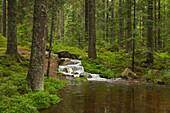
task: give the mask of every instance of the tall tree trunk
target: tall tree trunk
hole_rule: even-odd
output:
[[[143,40],[143,44],[145,41],[145,16],[143,16],[142,21],[143,30],[142,28],[143,32],[142,34]]]
[[[153,39],[154,43],[154,51],[158,50],[157,49],[157,38],[156,34],[157,30],[156,31],[157,23],[156,25],[157,20],[157,16],[156,12],[157,10],[156,6],[157,0],[154,0],[154,29],[155,27],[154,32],[154,41]]]
[[[28,85],[30,86],[33,91],[40,90],[44,90],[44,75],[45,59],[46,41],[46,36],[47,38],[46,32],[47,28],[47,1],[49,0],[35,0],[34,3],[34,8],[33,27],[32,44],[31,53],[29,69],[28,71],[27,78]]]
[[[97,57],[96,52],[96,33],[95,18],[95,0],[89,0],[89,42],[88,53],[88,57],[94,59],[98,58]]]
[[[147,28],[148,28],[147,31],[147,46],[149,50],[149,52],[147,54],[147,62],[149,65],[153,63],[153,0],[148,0],[148,15]]]
[[[0,32],[2,35],[2,15],[0,13]],[[2,3],[2,1],[0,1],[0,6]]]
[[[6,37],[6,0],[3,0],[3,36]]]
[[[132,8],[131,0],[126,0],[128,6],[127,9],[127,41],[126,48],[126,52],[131,52],[132,48],[132,41],[128,39],[131,38],[132,34],[132,30],[131,25],[132,27],[131,18],[131,6]]]
[[[113,43],[115,34],[114,31],[115,33],[114,28],[114,7],[113,9],[114,5],[114,0],[110,1],[112,2],[111,15],[112,20],[111,29],[111,38],[110,43]]]
[[[123,47],[123,42],[122,44],[123,38],[123,25],[122,12],[122,0],[119,0],[119,8],[120,6],[119,13],[119,19],[120,17],[119,26],[119,35],[118,42],[120,47]]]
[[[54,21],[55,17],[55,0],[53,0],[53,5],[52,18],[51,26],[50,39],[49,53],[48,61],[47,74],[47,78],[51,77],[50,76],[50,69],[51,59],[52,45],[53,35],[54,23],[55,19]]]
[[[107,39],[106,40],[108,44],[109,36],[109,0],[107,0],[107,10],[106,23],[106,35]]]
[[[134,63],[135,59],[135,39],[136,33],[134,33],[133,36],[134,40],[133,38],[132,47],[132,70],[134,73],[135,69],[135,61]],[[136,17],[135,19],[136,15],[136,0],[134,0],[134,17],[133,22],[134,20],[133,27],[134,32],[136,29]]]
[[[6,54],[9,54],[12,58],[12,59],[20,62],[21,61],[20,58],[18,51],[17,44],[17,24],[16,20],[17,22],[16,13],[17,7],[16,0],[8,0],[8,32],[7,45],[7,49]]]
[[[24,0],[18,0],[18,16],[17,21],[18,19],[17,23],[23,24],[23,19],[25,15],[24,6],[24,2],[27,2]]]
[[[103,24],[102,28],[103,32],[103,38],[105,41],[105,35],[106,37],[105,30],[105,0],[102,0],[103,4],[103,15],[102,16],[103,20]]]
[[[0,33],[2,33],[2,15],[0,13]]]
[[[63,6],[62,17],[63,15],[62,22],[62,29],[63,27],[62,32],[62,36],[64,39],[65,27],[65,23],[64,25],[65,19],[64,8]]]
[[[89,0],[85,0],[85,43],[89,42],[88,41],[88,7],[89,3],[88,5]]]
[[[160,29],[161,25],[161,16],[160,11],[161,7],[160,0],[158,0],[158,49],[161,50],[162,48],[162,38],[160,34],[161,32],[161,27]]]
[[[61,37],[62,33],[62,27],[61,29],[62,24],[61,11],[61,0],[59,0],[59,43],[61,43],[61,39],[62,35]]]

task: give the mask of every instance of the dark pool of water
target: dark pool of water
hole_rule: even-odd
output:
[[[88,81],[90,82],[86,82],[77,84],[68,85],[65,89],[60,90],[59,95],[63,100],[59,103],[55,105],[53,105],[49,108],[45,110],[41,111],[41,113],[170,113],[170,87],[168,86],[162,86],[144,83],[122,82],[115,82],[111,83],[105,82],[100,82]]]

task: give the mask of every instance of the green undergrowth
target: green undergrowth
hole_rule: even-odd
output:
[[[57,90],[61,88],[62,88],[66,81],[61,81],[55,78],[51,78],[49,79],[45,78],[44,85],[45,88],[44,91],[32,92],[32,90],[27,86],[26,77],[28,70],[28,62],[24,61],[22,63],[18,63],[14,61],[11,61],[11,60],[10,56],[6,55],[0,54],[0,113],[37,113],[39,109],[46,108],[50,106],[52,104],[58,103],[60,100],[60,99],[57,95]]]
[[[87,49],[82,50],[76,47],[65,46],[59,45],[55,45],[54,49],[54,52],[58,52],[60,50],[67,50],[71,53],[73,53],[79,55],[85,70],[87,72],[100,74],[101,77],[108,78],[122,77],[121,73],[127,68],[129,68],[131,69],[132,60],[131,55],[133,54],[129,53],[125,53],[124,51],[126,50],[119,50],[119,52],[115,51],[115,52],[108,51],[107,49],[98,47],[99,46],[96,47],[97,53],[97,59],[93,60],[88,58],[88,56]],[[137,75],[145,80],[150,80],[154,82],[163,81],[166,83],[170,83],[170,76],[169,71],[170,71],[169,67],[170,61],[170,56],[168,52],[160,53],[154,53],[154,64],[150,65],[147,64],[146,59],[147,55],[145,51],[144,53],[144,50],[137,50],[135,56],[135,72]]]

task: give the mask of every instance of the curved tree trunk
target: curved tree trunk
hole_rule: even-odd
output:
[[[28,72],[27,76],[27,80],[28,84],[31,88],[33,91],[40,90],[44,90],[44,75],[45,59],[46,41],[47,33],[46,35],[47,25],[47,0],[35,0],[34,3],[34,10],[33,27],[32,43],[31,54],[30,63]]]

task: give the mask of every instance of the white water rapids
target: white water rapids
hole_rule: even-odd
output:
[[[84,72],[84,67],[82,65],[81,60],[72,60],[70,61],[74,63],[75,64],[67,65],[60,65],[58,69],[59,72],[65,74],[63,75],[67,75],[66,78],[67,76],[80,77],[80,73]],[[90,81],[107,81],[111,82],[112,81],[121,80],[121,78],[116,78],[110,79],[102,78],[98,75],[100,74],[91,74],[91,73],[89,74],[93,77],[91,78],[86,78]],[[64,71],[64,69],[67,69],[67,72]]]

